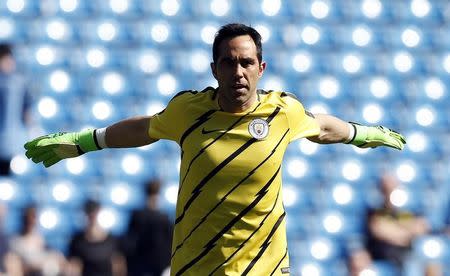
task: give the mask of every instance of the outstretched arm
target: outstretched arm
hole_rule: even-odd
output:
[[[319,123],[320,127],[320,132],[318,136],[309,137],[308,139],[314,142],[322,144],[338,143],[342,143],[347,141],[349,136],[350,136],[351,128],[350,124],[336,117],[330,115],[324,114],[314,114],[315,119]]]
[[[105,129],[105,142],[107,147],[112,148],[117,148],[138,147],[150,144],[158,140],[149,137],[148,133],[150,122],[151,117],[147,116],[140,116],[127,119],[118,122],[110,126]]]
[[[130,118],[116,123],[106,128],[98,129],[89,129],[78,132],[66,133],[62,132],[39,137],[25,144],[26,156],[36,163],[43,162],[45,167],[49,167],[63,159],[76,157],[88,152],[102,149],[106,147],[116,148],[137,147],[147,145],[157,140],[150,138],[148,133],[151,117],[147,116]]]
[[[320,131],[319,135],[307,138],[314,142],[323,144],[336,143],[349,143],[362,148],[385,146],[391,147],[400,150],[402,150],[406,142],[404,137],[397,132],[383,126],[366,126],[355,123],[348,123],[330,115],[322,114],[315,114],[315,117],[320,126]]]

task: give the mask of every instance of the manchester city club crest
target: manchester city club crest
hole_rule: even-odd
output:
[[[269,130],[269,125],[266,120],[258,118],[253,120],[249,123],[248,129],[251,136],[259,140],[263,140],[264,139],[268,136]]]

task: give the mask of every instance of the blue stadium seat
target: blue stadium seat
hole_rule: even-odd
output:
[[[335,241],[344,241],[346,237],[349,237],[354,235],[361,234],[363,229],[363,220],[361,215],[349,215],[337,209],[321,209],[320,213],[317,214],[317,217],[314,223],[316,227],[316,232],[321,235],[329,238]]]
[[[187,22],[182,25],[178,27],[179,42],[190,47],[192,46],[201,47],[205,45],[210,45],[211,39],[221,25],[217,22],[212,20],[197,20],[199,21]],[[202,39],[205,38],[206,42]]]
[[[175,24],[171,24],[169,21],[161,19],[151,19],[149,20],[145,20],[138,22],[132,26],[136,42],[137,41],[143,45],[148,45],[156,47],[164,47],[168,45],[177,46],[180,41],[180,37],[183,33],[180,29],[181,26]]]
[[[77,32],[76,25],[62,18],[55,17],[55,18],[36,19],[33,23],[28,31],[28,35],[29,39],[35,43],[50,43],[58,45],[71,45],[78,42],[79,37]]]
[[[238,11],[239,13],[239,6],[237,2],[233,0],[220,1],[216,0],[209,1],[205,3],[204,1],[200,0],[190,0],[186,11],[186,15],[191,17],[198,18],[206,18],[212,20],[220,20],[223,18],[239,18]]]
[[[86,19],[90,17],[93,17],[98,14],[96,3],[96,1],[75,1],[69,2],[60,1],[59,5],[58,5],[56,14],[61,17],[66,18],[71,20],[78,19]]]
[[[167,63],[169,57],[164,51],[160,51],[155,48],[143,47],[141,48],[135,49],[129,52],[126,61],[128,62],[126,67],[130,70],[130,75],[139,76],[143,76],[144,80],[140,80],[142,83],[148,75],[152,75],[167,71],[168,69],[168,61]],[[137,90],[140,87],[136,87]]]
[[[21,221],[21,217],[22,209],[13,205],[6,203],[6,207],[7,209],[2,221],[2,228],[5,234],[12,236],[19,232],[21,227],[22,222]],[[5,202],[0,203],[4,205]]]
[[[195,9],[196,7],[195,3],[192,1],[186,2],[188,1],[180,1],[167,0],[163,1],[154,1],[154,3],[149,4],[158,7],[157,12],[157,16],[163,17],[172,16],[176,16],[177,18],[184,19],[190,18],[191,14],[191,9]]]
[[[311,200],[313,191],[300,184],[285,182],[282,187],[283,191],[283,200],[285,208],[288,212],[292,212],[294,214],[302,212],[309,212],[312,208],[312,202]]]
[[[294,259],[290,259],[291,263],[291,273],[294,275],[302,275],[300,276],[313,275],[323,276],[330,275],[343,276],[347,275],[343,262],[338,262],[323,264],[319,262],[312,260],[308,260],[306,261],[301,259],[297,261]]]
[[[21,182],[8,177],[0,177],[0,201],[8,206],[18,208],[25,206],[31,199],[31,196],[27,187],[24,182]]]
[[[316,1],[312,0],[302,1],[300,5],[298,1],[293,0],[289,0],[284,4],[286,7],[286,13],[294,20],[298,20],[299,18],[308,20],[309,21],[322,21],[328,23],[335,23],[340,21],[344,19],[345,14],[345,10],[348,6],[347,3],[343,3],[342,1]]]
[[[314,218],[313,220],[314,213],[310,211],[304,210],[293,210],[288,208],[286,212],[287,212],[286,226],[287,236],[289,240],[303,239],[317,235],[317,233],[313,226]]]
[[[347,183],[331,183],[326,188],[322,190],[321,196],[317,198],[316,203],[319,209],[332,209],[340,211],[349,214],[354,214],[363,215],[367,207],[367,204],[365,200],[364,195],[363,189],[357,185],[351,185]]]
[[[0,41],[5,42],[19,43],[23,43],[26,39],[26,30],[27,26],[26,22],[22,22],[18,20],[14,20],[16,19],[12,16],[9,16],[1,14],[0,17],[0,25],[2,28],[0,32]]]
[[[441,235],[426,235],[420,237],[415,240],[412,245],[413,250],[413,254],[417,257],[423,260],[434,260],[439,261],[443,263],[448,263],[450,260],[450,245],[448,237]]]
[[[55,250],[65,255],[68,254],[68,248],[70,240],[72,236],[72,233],[65,233],[55,232],[57,233],[52,232],[50,233],[43,233],[47,247],[51,250]]]
[[[144,191],[142,185],[135,185],[141,183],[129,182],[112,181],[102,186],[100,194],[101,194],[101,203],[108,205],[112,205],[121,210],[128,211],[144,205],[145,199]]]
[[[400,82],[400,80],[393,78],[388,77],[384,75],[380,75],[366,74],[355,80],[354,81],[352,86],[349,86],[349,94],[350,92],[359,106],[359,101],[372,101],[381,104],[387,108],[388,105],[391,106],[398,102],[404,101],[402,94],[403,94],[403,89],[396,84]]]
[[[132,88],[131,82],[128,78],[128,75],[121,71],[117,70],[107,70],[98,75],[95,76],[92,81],[93,81],[92,94],[98,97],[103,97],[109,100],[114,104],[123,102],[130,99],[133,93]]]
[[[313,169],[312,165],[304,158],[300,157],[296,157],[294,155],[291,157],[287,156],[283,162],[284,170],[283,179],[285,182],[292,183],[295,185],[313,185],[314,180],[317,180],[317,171]]]
[[[3,14],[20,17],[36,17],[40,15],[41,14],[41,10],[40,3],[32,0],[26,0],[22,1],[2,1],[0,4],[0,14]]]
[[[142,15],[141,10],[139,6],[139,1],[101,1],[93,0],[95,1],[90,1],[89,6],[91,7],[95,7],[96,14],[100,16],[108,16],[115,17],[123,19],[129,19],[135,18]]]
[[[99,43],[91,43],[72,49],[71,55],[68,57],[70,66],[73,71],[77,73],[78,78],[80,78],[80,82],[86,83],[88,78],[92,75],[93,72],[101,71],[107,69],[112,69],[120,67],[118,63],[118,59],[113,56],[113,51],[110,49],[105,47]],[[65,53],[68,55],[70,53]]]
[[[148,165],[150,161],[145,158],[141,154],[138,150],[122,150],[112,155],[114,156],[109,155],[109,153],[103,156],[98,164],[100,164],[99,168],[103,173],[107,180],[107,182],[115,182],[114,180],[127,183],[139,184],[153,177],[155,173],[156,168]],[[110,159],[113,158],[114,160]]]
[[[68,58],[67,53],[73,51],[73,49],[57,46],[52,43],[44,43],[40,44],[35,44],[35,46],[23,50],[30,50],[26,53],[28,58],[23,60],[28,68],[39,74],[39,73],[46,72],[53,70],[57,68],[67,68],[68,62]]]
[[[60,206],[55,206],[44,204],[38,205],[38,216],[37,218],[39,227],[39,231],[45,235],[49,235],[61,233],[71,233],[74,228],[74,222],[72,217],[71,219],[71,213],[72,213],[70,209],[61,208]]]
[[[89,98],[82,107],[85,108],[84,113],[79,114],[78,120],[82,123],[97,126],[106,126],[121,119],[125,118],[123,106],[118,105],[114,105],[110,99],[106,97],[97,97],[95,98]]]
[[[69,177],[63,177],[59,178],[55,177],[56,178],[49,179],[49,181],[43,188],[44,191],[42,201],[45,205],[46,204],[53,206],[57,208],[63,208],[64,210],[67,208],[81,208],[83,204],[87,197],[86,187],[79,182],[74,179],[73,180]]]
[[[101,17],[94,20],[86,20],[80,21],[78,26],[79,36],[82,43],[108,45],[127,45],[128,42],[129,44],[131,32],[128,31],[126,24],[121,24],[116,18],[112,17]]]
[[[371,269],[375,274],[375,275],[384,276],[392,276],[399,275],[399,271],[398,270],[393,264],[383,261],[374,261],[372,266]]]

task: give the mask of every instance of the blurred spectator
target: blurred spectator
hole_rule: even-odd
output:
[[[16,63],[12,53],[11,45],[5,44],[0,44],[0,175],[8,175],[10,172],[10,162],[13,156],[23,152],[23,144],[26,139],[26,124],[29,120],[28,112],[30,104],[30,96],[27,90],[26,83],[23,77],[16,72]]]
[[[403,270],[404,264],[411,252],[411,244],[414,239],[419,236],[425,234],[429,231],[429,226],[424,217],[419,214],[404,210],[399,209],[393,205],[390,199],[390,195],[399,185],[397,179],[391,175],[385,174],[381,179],[381,190],[383,197],[383,205],[378,208],[369,209],[367,217],[367,223],[368,227],[366,235],[366,245],[364,249],[355,250],[351,254],[349,262],[349,268],[352,275],[358,275],[363,270],[371,266],[372,261],[385,261],[393,265],[399,273]]]
[[[85,203],[84,210],[87,220],[84,230],[74,235],[71,240],[69,245],[68,260],[68,265],[66,271],[67,275],[103,276],[118,275],[126,275],[125,260],[120,252],[118,240],[98,224],[98,216],[100,209],[99,203],[90,200]]]
[[[150,180],[146,186],[146,204],[143,209],[137,210],[132,213],[128,231],[125,236],[125,252],[127,252],[127,256],[128,270],[130,275],[139,275],[160,276],[166,268],[170,265],[171,253],[172,230],[173,226],[167,215],[158,210],[158,202],[161,184],[158,180]]]
[[[32,276],[39,275],[59,275],[64,264],[64,259],[62,255],[55,251],[47,249],[44,238],[38,230],[37,223],[37,210],[35,206],[29,206],[24,209],[22,216],[22,226],[20,233],[11,239],[11,248],[14,253],[18,255],[22,264],[24,275]]]
[[[9,237],[5,232],[3,227],[3,221],[7,211],[7,206],[0,202],[0,275],[23,275],[21,264],[18,256],[11,252],[9,246]]]

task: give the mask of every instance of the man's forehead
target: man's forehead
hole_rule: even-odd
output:
[[[256,56],[257,51],[256,50],[256,46],[252,38],[248,35],[241,35],[243,36],[239,36],[227,39],[221,42],[220,47],[220,56],[227,56],[231,54],[232,52],[237,51],[242,51],[246,53],[246,55],[255,56]]]

